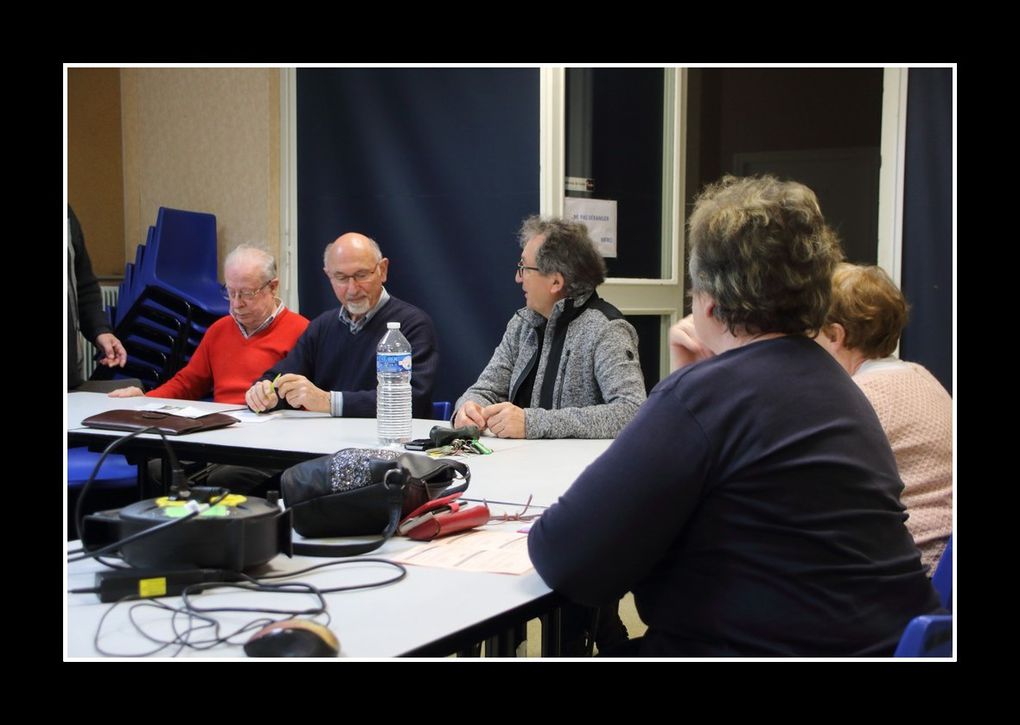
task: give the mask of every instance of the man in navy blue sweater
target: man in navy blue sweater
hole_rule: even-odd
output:
[[[327,246],[324,255],[324,270],[341,305],[340,310],[329,310],[312,321],[289,354],[263,375],[246,393],[246,403],[255,412],[288,407],[329,413],[334,416],[355,417],[376,417],[376,347],[386,331],[386,322],[398,322],[412,349],[412,412],[414,417],[431,419],[431,395],[438,363],[438,349],[433,321],[425,312],[390,295],[384,288],[389,263],[374,240],[361,234],[346,233]]]

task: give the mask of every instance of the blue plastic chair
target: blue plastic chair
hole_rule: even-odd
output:
[[[449,421],[452,415],[452,404],[448,401],[441,401],[437,402],[433,402],[433,419],[438,420]]]
[[[128,464],[123,455],[109,454],[97,474],[93,485],[102,488],[118,488],[137,485],[137,466]],[[102,453],[89,451],[87,447],[80,447],[68,449],[68,488],[80,488],[84,486]]]
[[[196,306],[211,313],[217,318],[227,314],[228,304],[222,297],[217,275],[217,246],[216,217],[212,214],[160,207],[150,249],[146,250],[142,277],[145,284],[164,288]]]
[[[952,591],[953,587],[952,564],[952,558],[953,538],[950,536],[946,547],[936,567],[935,572],[932,577],[932,583],[938,594],[942,605],[948,611],[952,612]]]
[[[149,226],[146,243],[137,245],[135,261],[125,265],[124,279],[119,288],[118,304],[112,317],[112,322],[115,327],[120,324],[137,299],[142,293],[145,287],[147,276],[150,272],[154,255],[147,255],[146,251],[152,243],[155,227]]]
[[[229,304],[222,296],[222,290],[217,278],[217,248],[216,217],[212,214],[159,207],[155,226],[149,226],[146,245],[136,248],[135,262],[125,265],[125,279],[120,288],[120,296],[114,314],[115,333],[125,345],[128,355],[127,365],[122,369],[97,368],[91,378],[101,380],[130,377],[139,379],[148,389],[164,382],[187,364],[209,326],[229,312]]]
[[[138,499],[137,466],[128,464],[123,455],[111,454],[103,462],[89,491],[88,499],[83,502],[85,513],[120,507]],[[68,504],[67,519],[69,539],[77,538],[76,524],[74,520],[75,504],[101,455],[99,452],[91,452],[85,447],[68,449]]]
[[[904,632],[895,653],[894,657],[952,657],[952,615],[922,615],[911,620]]]

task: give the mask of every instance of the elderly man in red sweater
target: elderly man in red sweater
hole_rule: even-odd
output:
[[[241,244],[229,253],[224,264],[224,297],[230,301],[230,313],[210,326],[188,364],[171,379],[147,393],[135,386],[118,389],[108,394],[112,397],[128,397],[144,395],[151,397],[198,400],[211,393],[216,403],[245,404],[245,393],[255,379],[286,356],[309,324],[306,318],[287,309],[277,295],[279,284],[275,260],[270,254],[254,246]],[[220,485],[237,490],[251,488],[270,476],[273,472],[229,466],[217,466],[209,477],[209,485]]]
[[[189,363],[167,382],[146,393],[137,387],[121,388],[110,393],[110,397],[128,397],[146,395],[151,397],[198,400],[211,393],[216,403],[245,404],[245,393],[253,381],[287,354],[308,325],[308,320],[299,314],[288,310],[277,296],[279,284],[274,257],[253,246],[241,244],[229,253],[224,264],[224,295],[230,302],[230,315],[220,319],[210,326]]]

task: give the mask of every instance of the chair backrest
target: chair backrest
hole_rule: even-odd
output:
[[[88,498],[82,502],[84,514],[123,506],[137,499],[138,483],[137,466],[129,464],[123,455],[111,454],[106,457],[97,473]],[[68,469],[67,485],[68,491],[67,526],[68,540],[79,538],[75,518],[76,505],[86,482],[91,475],[102,454],[90,451],[85,447],[67,449]]]
[[[433,419],[446,421],[450,420],[452,413],[452,404],[448,401],[441,401],[437,402],[433,402]]]
[[[911,620],[904,632],[895,653],[894,657],[952,657],[952,615],[922,615]]]
[[[152,238],[147,244],[150,248],[144,254],[145,264],[137,283],[143,289],[157,288],[182,299],[208,314],[211,322],[227,314],[230,306],[223,298],[218,278],[216,218],[212,214],[160,207]]]
[[[198,278],[217,279],[217,246],[216,217],[212,214],[159,207],[152,243],[154,248],[146,251],[146,257],[155,252],[153,272],[157,277],[186,285]]]
[[[938,594],[942,605],[947,610],[952,612],[953,568],[952,561],[953,539],[952,534],[932,576],[932,583]]]
[[[109,454],[96,474],[95,484],[113,487],[132,487],[137,485],[137,466],[128,464],[124,456],[116,454]],[[90,451],[85,447],[68,448],[68,478],[67,483],[69,488],[78,488],[84,486],[101,456],[100,453]]]

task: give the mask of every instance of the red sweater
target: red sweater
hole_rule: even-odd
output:
[[[262,373],[271,368],[287,354],[308,325],[308,320],[299,314],[284,308],[269,327],[246,340],[242,335],[235,320],[228,315],[218,320],[210,326],[188,364],[167,382],[146,394],[151,397],[197,400],[202,398],[212,391],[215,403],[244,404],[246,392]]]

